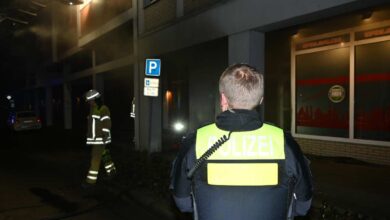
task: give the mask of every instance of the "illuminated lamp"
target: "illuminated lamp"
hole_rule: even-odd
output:
[[[168,103],[172,101],[173,95],[171,91],[167,90],[165,96],[166,100]]]
[[[28,22],[17,18],[11,17],[8,16],[7,19],[11,21],[12,21],[14,26],[16,25],[16,23],[27,25],[30,23]]]
[[[180,132],[184,130],[185,128],[184,123],[183,123],[179,121],[173,124],[174,128],[174,129],[176,132]]]
[[[35,6],[37,6],[41,8],[46,8],[47,6],[46,5],[42,3],[37,1],[31,0],[31,4]]]
[[[65,4],[72,5],[80,5],[84,3],[84,1],[82,0],[63,0],[61,1]]]
[[[5,97],[9,100],[13,99],[12,98],[12,96],[8,95]]]

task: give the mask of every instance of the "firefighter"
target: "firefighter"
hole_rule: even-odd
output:
[[[171,187],[175,203],[182,212],[194,212],[194,219],[205,220],[273,220],[292,219],[298,215],[305,215],[311,206],[312,192],[312,179],[307,160],[290,134],[275,126],[263,122],[255,108],[260,105],[263,99],[264,88],[263,76],[254,68],[246,64],[237,64],[227,68],[221,75],[219,83],[221,112],[217,117],[215,123],[201,127],[195,132],[187,136],[182,142],[181,149],[174,162],[171,174]]]
[[[106,147],[107,144],[111,143],[111,121],[109,108],[103,104],[100,93],[93,89],[87,92],[85,96],[87,102],[89,103],[90,111],[88,118],[87,137],[86,144],[92,146],[91,155],[91,161],[89,170],[86,179],[86,187],[94,186],[96,184],[99,172],[101,162],[103,159],[103,164],[108,177],[113,177],[116,173],[116,169],[111,157],[109,150]]]

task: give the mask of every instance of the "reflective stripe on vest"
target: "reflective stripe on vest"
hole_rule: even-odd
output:
[[[257,130],[241,132],[233,132],[229,140],[225,143],[213,154],[208,158],[207,165],[207,178],[208,184],[213,185],[238,186],[257,186],[278,185],[279,170],[277,160],[285,160],[284,145],[284,135],[282,129],[267,124],[263,124],[263,126]],[[219,129],[215,124],[211,124],[202,128],[198,129],[196,143],[196,157],[199,158],[223,135],[227,136],[229,132]]]
[[[100,109],[99,110],[97,106],[94,106],[90,114],[91,120],[91,133],[91,137],[87,137],[86,145],[101,145],[111,143],[111,134],[109,129],[102,128],[102,131],[108,133],[108,137],[104,142],[102,137],[97,137],[97,123],[101,123],[104,120],[110,119],[110,117],[108,116],[101,116],[101,111],[103,107]]]

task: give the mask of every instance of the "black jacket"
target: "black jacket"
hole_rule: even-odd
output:
[[[196,133],[191,134],[184,139],[182,144],[181,149],[174,162],[171,175],[171,188],[173,191],[173,196],[178,207],[183,212],[193,212],[195,209],[195,214],[199,220],[258,220],[287,219],[287,216],[304,215],[310,209],[312,194],[312,186],[311,175],[308,164],[308,160],[303,155],[298,145],[294,140],[291,135],[285,132],[284,134],[285,142],[285,159],[281,167],[282,171],[282,175],[277,186],[264,186],[260,187],[250,186],[214,186],[208,185],[204,178],[204,169],[201,167],[195,174],[192,180],[187,179],[187,173],[194,165],[196,161],[195,148]],[[264,125],[260,119],[257,112],[246,110],[233,110],[221,113],[217,118],[216,124],[219,129],[230,131],[246,131],[258,129]]]

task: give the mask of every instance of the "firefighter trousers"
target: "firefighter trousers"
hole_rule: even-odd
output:
[[[107,147],[104,145],[90,145],[92,146],[91,155],[91,159],[90,168],[87,175],[86,180],[87,183],[91,184],[95,184],[97,181],[98,176],[101,162],[102,160],[106,172],[108,176],[114,174],[116,169],[111,157],[109,150],[105,148]]]

